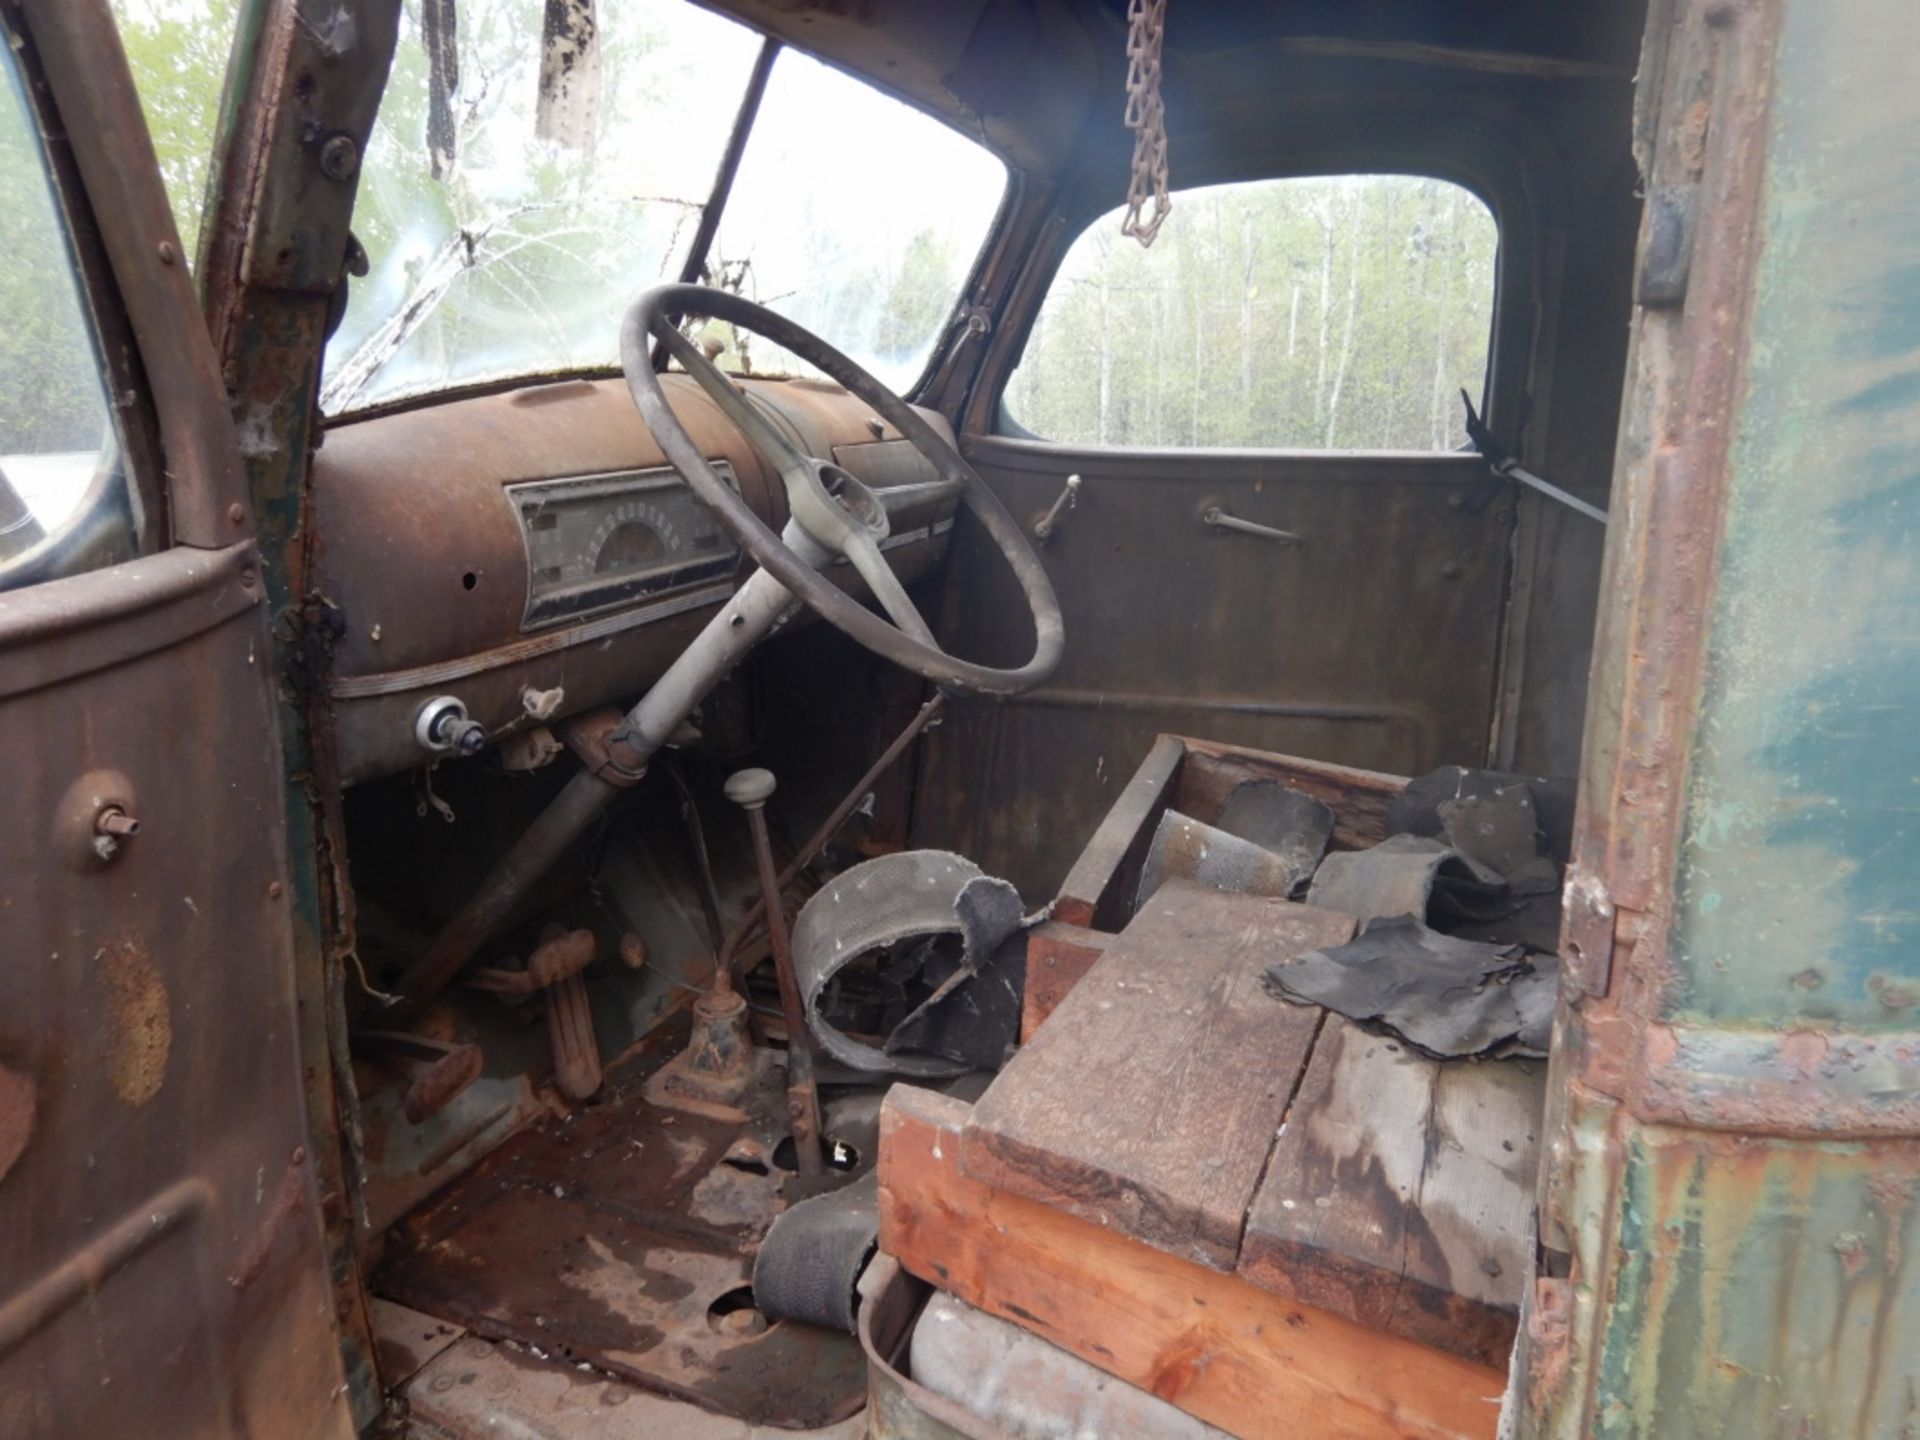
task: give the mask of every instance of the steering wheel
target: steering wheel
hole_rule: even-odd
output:
[[[692,284],[667,284],[645,291],[627,312],[621,331],[621,358],[630,393],[653,437],[689,486],[755,560],[797,598],[864,647],[944,687],[990,694],[1014,694],[1046,680],[1059,665],[1064,637],[1059,605],[1043,566],[1020,527],[966,461],[917,413],[853,361],[800,326],[735,294]],[[875,492],[833,462],[806,455],[678,329],[674,321],[686,317],[720,319],[770,340],[832,378],[869,405],[917,449],[939,475],[938,495],[957,493],[1001,551],[1019,584],[1036,629],[1034,655],[1018,669],[999,669],[962,660],[942,650],[880,550],[890,530],[884,491]],[[775,533],[715,471],[669,404],[651,360],[657,338],[783,480],[792,520],[783,536]],[[836,555],[850,560],[891,620],[890,624],[829,581],[818,569]],[[911,498],[926,501],[929,489],[915,486]]]

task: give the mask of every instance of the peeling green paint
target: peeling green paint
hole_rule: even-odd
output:
[[[1817,1022],[1858,1031],[1920,1030],[1920,258],[1920,92],[1913,61],[1920,48],[1920,11],[1908,0],[1785,3],[1746,399],[1737,415],[1718,600],[1711,629],[1671,955],[1677,980],[1665,1010],[1675,1020],[1761,1027]]]
[[[1592,1433],[1608,1440],[1768,1440],[1891,1440],[1920,1435],[1920,1399],[1914,1373],[1920,1318],[1920,1141],[1893,1146],[1738,1137],[1654,1127],[1635,1132],[1628,1141]]]

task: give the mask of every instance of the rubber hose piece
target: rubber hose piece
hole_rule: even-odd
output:
[[[855,1332],[856,1280],[877,1246],[877,1172],[870,1172],[847,1187],[802,1201],[777,1217],[762,1242],[751,1276],[755,1305],[764,1315]]]

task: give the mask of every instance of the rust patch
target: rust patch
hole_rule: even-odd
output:
[[[1793,1030],[1782,1039],[1779,1049],[1779,1057],[1782,1065],[1793,1077],[1803,1079],[1815,1074],[1827,1059],[1830,1047],[1826,1037],[1814,1030]]]
[[[1536,1279],[1532,1303],[1526,1318],[1528,1357],[1526,1380],[1529,1408],[1536,1415],[1546,1414],[1566,1391],[1572,1368],[1572,1286],[1565,1280],[1542,1277]]]
[[[0,1066],[0,1181],[4,1179],[23,1152],[31,1136],[37,1107],[35,1087],[30,1077],[5,1066]]]
[[[273,1202],[240,1255],[233,1274],[228,1277],[229,1283],[234,1290],[243,1292],[256,1282],[266,1270],[273,1255],[276,1240],[289,1220],[301,1213],[304,1190],[303,1168],[296,1162],[288,1165]]]
[[[108,1073],[115,1092],[128,1106],[139,1107],[151,1101],[163,1086],[172,1040],[170,1003],[166,987],[143,942],[128,938],[101,951],[109,1016]]]

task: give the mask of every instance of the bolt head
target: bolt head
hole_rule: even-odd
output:
[[[335,135],[327,140],[321,147],[319,158],[320,168],[327,177],[336,181],[345,181],[352,178],[357,171],[359,163],[359,151],[353,140],[345,135]]]

